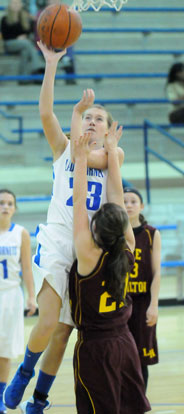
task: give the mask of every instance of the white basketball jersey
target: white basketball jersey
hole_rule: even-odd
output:
[[[23,227],[17,224],[12,223],[8,231],[0,235],[0,290],[8,289],[15,286],[19,285],[21,281],[20,274],[21,268],[20,257],[21,253],[22,235]]]
[[[53,164],[53,192],[51,201],[49,206],[47,218],[47,224],[53,223],[64,224],[68,229],[72,230],[73,222],[73,191],[74,163],[71,162],[70,147],[70,141],[65,150],[58,160]],[[96,211],[107,201],[106,192],[107,170],[100,170],[92,168],[87,168],[88,191],[87,195],[86,204],[89,218],[91,218]]]

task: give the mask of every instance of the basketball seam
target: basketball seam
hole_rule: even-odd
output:
[[[50,47],[52,47],[52,42],[51,37],[52,39],[52,34],[54,26],[58,13],[60,12],[61,6],[59,6],[59,8],[57,12],[53,21],[50,33]]]
[[[68,11],[69,23],[68,33],[67,34],[66,39],[63,45],[63,48],[65,48],[65,44],[66,44],[70,34],[71,26],[71,15],[70,11]]]

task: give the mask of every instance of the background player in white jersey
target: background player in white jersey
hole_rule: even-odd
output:
[[[22,270],[22,275],[28,294],[27,304],[28,312],[28,316],[32,315],[36,309],[34,297],[34,286],[31,265],[31,257],[30,238],[29,234],[25,228],[17,224],[11,222],[12,217],[16,209],[16,199],[14,194],[10,191],[6,189],[0,189],[0,414],[6,413],[6,408],[3,403],[2,396],[4,390],[7,382],[10,369],[11,360],[24,352],[24,301],[22,289],[20,285],[21,281],[20,273]]]
[[[73,234],[72,230],[73,220],[73,174],[74,166],[72,158],[72,145],[67,137],[63,132],[53,110],[54,82],[58,61],[66,52],[56,53],[46,48],[43,44],[39,43],[46,62],[46,68],[40,96],[39,109],[45,135],[52,150],[54,163],[54,179],[52,200],[49,207],[46,226],[41,224],[37,238],[38,245],[36,254],[34,258],[34,268],[36,277],[40,279],[39,293],[37,297],[39,309],[39,319],[31,333],[23,362],[5,392],[5,401],[8,408],[15,409],[21,400],[25,389],[30,380],[34,374],[34,368],[42,352],[48,347],[42,364],[32,402],[26,409],[26,413],[43,413],[43,409],[48,405],[46,398],[60,364],[73,324],[70,313],[69,303],[66,298],[68,279],[67,272],[70,268],[75,257],[73,245]],[[87,173],[88,181],[87,209],[90,217],[106,200],[107,155],[103,147],[105,137],[110,127],[112,132],[119,138],[122,132],[121,128],[117,129],[116,125],[103,107],[93,105],[94,97],[94,90],[88,89],[83,95],[81,100],[74,108],[71,127],[71,143],[74,136],[78,137],[84,132],[91,132],[91,143],[94,147],[93,151],[89,152]],[[119,147],[118,152],[121,165],[123,159],[123,152]],[[59,319],[62,323],[63,317],[66,324],[58,323]],[[63,313],[59,314],[63,305]]]

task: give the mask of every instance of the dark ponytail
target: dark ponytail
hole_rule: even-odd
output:
[[[141,224],[142,225],[148,224],[147,223],[147,222],[145,218],[142,214],[139,214],[139,220]]]
[[[129,270],[129,265],[127,256],[125,252],[126,242],[121,242],[120,240],[116,242],[115,242],[113,250],[109,251],[109,254],[107,262],[106,283],[107,292],[119,303],[123,300],[125,303],[124,292],[126,275]]]
[[[125,251],[126,245],[126,240],[124,234],[128,224],[128,216],[124,209],[113,203],[105,203],[102,207],[93,217],[91,223],[91,228],[92,236],[96,244],[104,250],[109,252],[106,264],[105,275],[106,288],[108,293],[119,303],[123,300],[125,303],[124,290],[126,275],[129,270],[129,262]]]

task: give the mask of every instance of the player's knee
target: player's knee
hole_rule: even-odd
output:
[[[54,341],[58,343],[58,345],[60,344],[67,345],[68,340],[73,329],[73,327],[68,325],[62,324],[64,323],[59,323],[57,328],[54,333],[53,336]]]
[[[53,317],[49,317],[49,318],[42,319],[39,324],[39,331],[41,336],[51,336],[56,328],[57,324],[58,323],[57,318]]]

